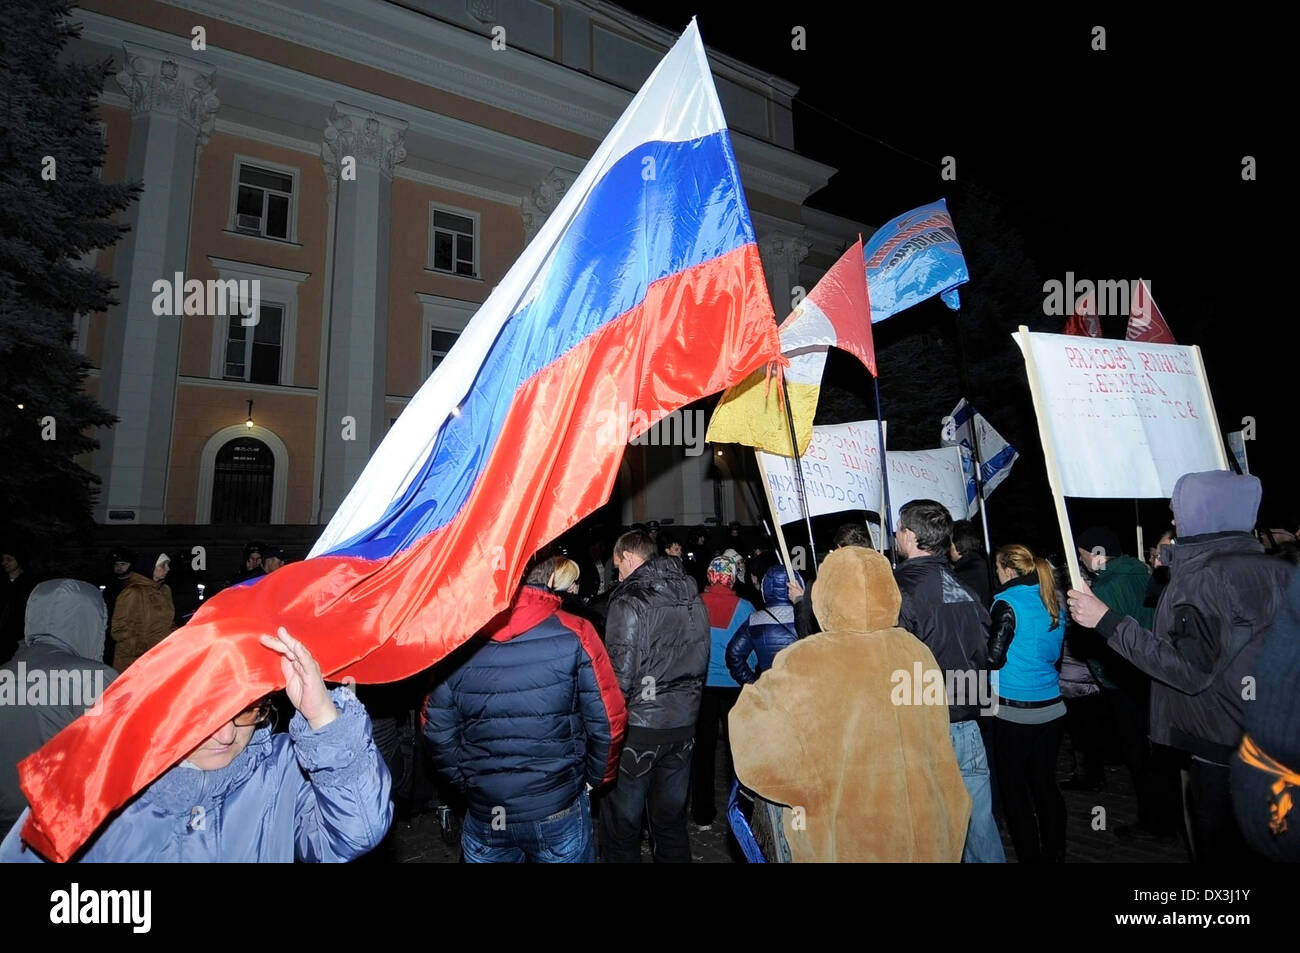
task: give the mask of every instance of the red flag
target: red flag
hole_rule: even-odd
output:
[[[1075,310],[1067,322],[1063,334],[1094,337],[1101,337],[1102,330],[1099,319],[1096,314],[1096,310],[1092,293],[1090,292],[1081,297]]]
[[[1145,282],[1139,279],[1131,304],[1129,320],[1126,335],[1126,340],[1152,343],[1173,344],[1177,343],[1159,310]]]

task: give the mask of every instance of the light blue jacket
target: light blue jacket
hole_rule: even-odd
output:
[[[294,715],[288,733],[272,734],[269,726],[255,731],[247,747],[231,764],[219,770],[204,771],[182,762],[161,776],[100,830],[76,860],[90,862],[235,862],[350,861],[379,845],[392,822],[391,777],[373,742],[367,711],[348,689],[339,688],[330,693],[340,717],[316,732],[299,713]],[[0,845],[0,862],[40,862],[43,858],[21,843],[19,834],[31,810],[27,809]]]

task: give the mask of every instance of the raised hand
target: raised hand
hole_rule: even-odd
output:
[[[286,680],[286,691],[290,701],[307,721],[313,730],[319,730],[336,719],[338,714],[324,682],[319,665],[304,644],[290,636],[285,627],[279,627],[275,637],[263,635],[260,640],[263,645],[281,654],[282,671]]]

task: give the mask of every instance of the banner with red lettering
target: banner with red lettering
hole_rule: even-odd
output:
[[[1228,468],[1226,454],[1197,348],[1029,332],[1029,352],[1024,356],[1036,365],[1039,390],[1036,412],[1056,454],[1063,496],[1097,498],[1169,498],[1176,480],[1185,473]],[[1020,335],[1013,336],[1020,347],[1026,349]]]

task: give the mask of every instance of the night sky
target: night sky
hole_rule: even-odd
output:
[[[622,5],[651,21],[678,31],[696,14],[706,45],[799,85],[794,118],[797,150],[841,170],[808,204],[875,225],[954,190],[939,177],[942,156],[954,156],[958,182],[976,183],[993,193],[1007,223],[1019,233],[1042,278],[1145,279],[1179,343],[1201,345],[1223,429],[1240,429],[1243,415],[1256,418],[1257,440],[1247,447],[1252,469],[1265,483],[1265,515],[1295,529],[1300,507],[1290,466],[1296,434],[1297,335],[1288,292],[1293,269],[1279,266],[1290,216],[1283,216],[1282,190],[1291,175],[1277,141],[1289,122],[1277,106],[1284,30],[1256,11],[1231,23],[1191,18],[1176,22],[1146,13],[953,14],[930,5],[910,4],[883,14],[879,4],[848,11],[833,3],[784,6],[628,2]],[[1255,156],[1258,180],[1242,181],[1242,159]],[[807,50],[791,49],[794,26],[806,27]],[[1106,50],[1092,50],[1094,26],[1106,27]],[[1123,319],[1105,333],[1122,338]],[[1009,314],[1008,333],[1021,321]]]

